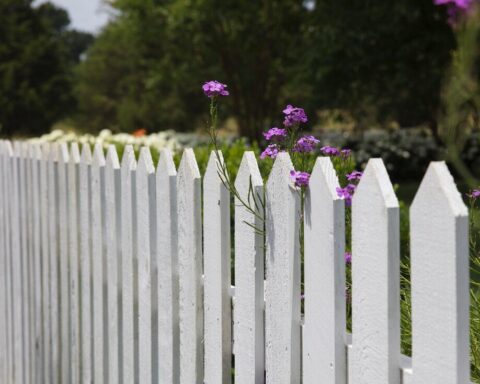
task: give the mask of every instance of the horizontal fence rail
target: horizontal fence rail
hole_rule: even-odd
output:
[[[338,179],[329,157],[317,159],[303,203],[289,176],[293,166],[287,153],[279,154],[265,185],[252,151],[244,154],[235,183],[236,193],[232,195],[222,179],[223,156],[212,152],[203,180],[192,149],[184,151],[177,173],[171,152],[163,150],[156,166],[147,147],[141,149],[137,161],[132,146],[126,146],[120,160],[114,145],[107,148],[50,143],[42,145],[20,142],[0,141],[0,384],[62,383],[259,384],[383,384],[470,383],[468,211],[444,162],[431,162],[410,209],[412,326],[412,357],[400,354],[400,207],[382,160],[370,159],[352,202],[352,334],[347,333],[345,260],[345,201],[337,196]]]

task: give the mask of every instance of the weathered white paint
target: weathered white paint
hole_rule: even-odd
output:
[[[120,309],[119,302],[119,270],[121,266],[120,252],[121,248],[117,243],[120,238],[120,220],[121,216],[120,199],[120,166],[115,146],[110,145],[107,154],[105,170],[105,215],[107,268],[106,272],[107,280],[108,302],[108,375],[109,383],[114,384],[119,383],[119,374],[120,356],[119,344],[120,340],[119,313]]]
[[[92,324],[93,320],[92,309],[92,284],[91,275],[92,271],[91,248],[91,172],[92,155],[88,144],[84,144],[82,148],[79,170],[79,219],[80,239],[79,243],[80,257],[81,313],[81,352],[82,382],[85,384],[91,384],[93,380],[93,344],[92,340],[93,336]]]
[[[203,316],[202,283],[202,237],[201,214],[201,178],[197,163],[192,149],[186,149],[183,154],[179,169],[177,180],[178,195],[177,199],[178,215],[178,248],[179,270],[180,359],[180,384],[203,384]]]
[[[444,162],[432,162],[429,167],[410,209],[411,225],[412,326],[413,332],[412,366],[413,374],[413,383],[466,383],[470,381],[469,340],[469,273],[468,212],[456,187],[453,178]]]
[[[80,309],[80,266],[79,243],[80,238],[79,229],[80,229],[79,220],[80,215],[79,208],[80,199],[79,192],[79,171],[80,155],[77,143],[72,143],[71,147],[67,173],[68,177],[68,249],[70,273],[70,337],[71,348],[70,362],[71,384],[80,384],[81,380],[81,345],[80,330],[81,326]]]
[[[66,143],[61,143],[59,147],[58,158],[58,213],[59,259],[59,271],[60,323],[60,340],[61,338],[60,352],[61,370],[60,383],[68,383],[71,377],[70,366],[70,311],[69,266],[68,243],[68,215],[67,170],[69,159],[68,147]]]
[[[106,365],[108,358],[106,347],[106,342],[108,339],[108,329],[104,323],[106,319],[106,304],[104,288],[104,263],[105,259],[103,242],[104,240],[103,228],[104,206],[103,202],[104,198],[104,176],[105,160],[102,145],[98,143],[94,147],[91,172],[91,219],[92,253],[92,276],[93,282],[92,286],[93,294],[93,346],[94,354],[93,358],[94,370],[94,383],[107,383],[108,379]]]
[[[155,180],[154,168],[149,149],[143,146],[140,153],[136,174],[137,231],[137,235],[138,279],[138,310],[139,344],[139,383],[148,383],[152,382],[152,260],[150,238],[151,223],[150,218],[150,207],[151,201],[155,196],[150,189],[151,185],[151,180]]]
[[[133,241],[133,224],[134,219],[133,208],[135,184],[136,161],[132,146],[128,145],[125,147],[121,165],[121,203],[122,207],[121,224],[122,273],[121,279],[122,287],[122,336],[123,344],[122,363],[120,367],[120,378],[123,379],[123,383],[134,383],[135,377],[134,336],[134,264]]]
[[[177,241],[177,174],[171,152],[167,149],[162,149],[157,167],[156,184],[157,200],[157,244],[158,288],[158,309],[159,383],[165,383],[178,384],[180,379],[179,366],[179,339],[178,266]]]
[[[399,243],[399,209],[398,202],[384,165],[381,159],[370,159],[353,198],[352,215],[352,319],[353,353],[349,377],[355,384],[400,384],[400,342]]]
[[[235,182],[235,186],[241,199],[251,207],[253,211],[248,210],[236,197],[235,202],[235,293],[234,322],[235,384],[263,384],[264,378],[264,270],[263,202],[263,183],[254,153],[250,151],[244,153]]]
[[[310,180],[309,187],[306,193],[304,213],[304,253],[304,296],[303,357],[303,383],[346,384],[346,353],[345,336],[346,324],[345,301],[345,264],[344,260],[345,222],[344,201],[338,197],[336,190],[339,186],[338,178],[329,157],[317,158]]]
[[[281,153],[277,157],[268,180],[266,190],[266,275],[265,298],[266,303],[265,316],[266,338],[265,362],[266,368],[266,384],[297,384],[301,381],[300,323],[301,312],[300,301],[300,265],[299,242],[300,194],[291,181],[290,172],[293,168],[290,158],[287,153]]]
[[[203,222],[204,238],[204,312],[205,326],[204,330],[205,350],[204,362],[205,382],[211,384],[231,384],[232,339],[231,335],[232,325],[230,287],[231,287],[231,253],[230,230],[230,194],[224,183],[224,175],[220,172],[224,163],[222,152],[212,151],[210,157],[203,182],[203,206],[204,218]]]

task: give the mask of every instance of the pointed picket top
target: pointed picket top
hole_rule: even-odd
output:
[[[22,143],[20,141],[16,140],[13,143],[13,151],[16,157],[21,155],[21,149]]]
[[[71,145],[70,150],[70,159],[69,157],[70,163],[76,164],[80,162],[80,152],[79,147],[77,142],[73,142]]]
[[[108,146],[106,161],[106,165],[107,169],[119,169],[120,165],[117,152],[115,145],[112,144]]]
[[[353,200],[359,200],[365,198],[362,196],[366,195],[365,199],[371,199],[372,188],[378,190],[379,194],[382,198],[386,208],[394,208],[399,206],[398,201],[387,171],[382,159],[378,158],[373,158],[369,160],[355,193]]]
[[[251,182],[252,187],[263,186],[263,181],[254,152],[252,151],[246,151],[243,156],[240,165],[235,182],[236,189],[240,192],[248,191]]]
[[[445,202],[437,202],[442,209],[448,209],[453,216],[460,217],[468,215],[468,210],[462,199],[461,195],[456,186],[455,182],[444,161],[439,161],[435,162],[431,162],[417,192],[410,208],[412,212],[420,210],[427,205],[430,207],[426,209],[431,210],[433,196],[440,198]]]
[[[200,172],[198,166],[193,149],[191,148],[185,148],[180,164],[178,174],[179,172],[179,177],[187,177],[193,179],[197,179],[201,178]]]
[[[102,144],[98,143],[96,143],[94,147],[92,162],[93,167],[94,166],[101,167],[105,165],[105,158]]]
[[[223,184],[222,180],[224,179],[222,168],[224,161],[223,155],[221,151],[216,152],[212,150],[211,152],[205,173],[204,178],[204,183],[210,183],[208,184],[214,183]]]
[[[346,384],[345,330],[346,326],[345,295],[345,264],[344,260],[345,238],[345,212],[344,203],[337,193],[339,186],[338,178],[330,158],[326,157],[318,157],[315,163],[306,194],[304,212],[305,217],[304,236],[304,295],[303,358],[303,383]]]
[[[173,156],[170,150],[166,148],[165,148],[161,150],[160,155],[157,166],[157,172],[160,176],[160,174],[165,174],[169,176],[176,176],[177,174],[176,168],[174,163]]]
[[[136,162],[135,153],[132,145],[126,145],[124,149],[124,150],[121,162],[121,166],[122,170],[126,170],[130,171],[136,169]]]
[[[143,172],[147,174],[154,173],[155,171],[149,147],[142,147],[140,151],[137,167],[138,172]]]
[[[59,144],[56,142],[54,142],[50,144],[50,147],[48,160],[52,162],[54,162],[58,161],[59,149]]]
[[[82,146],[81,155],[80,159],[83,164],[91,164],[92,160],[92,156],[91,149],[89,144],[83,144]]]
[[[58,158],[59,162],[63,164],[67,164],[69,161],[69,157],[68,144],[64,142],[62,142],[59,147]]]
[[[293,188],[295,188],[294,184],[291,177],[290,173],[294,168],[289,154],[285,152],[280,152],[277,156],[267,181],[267,190],[276,187],[277,184],[285,185],[285,180]]]
[[[359,384],[379,384],[383,383],[396,384],[400,383],[400,371],[398,367],[400,359],[400,336],[399,273],[399,205],[382,159],[370,159],[353,197],[352,220],[352,354],[349,360],[350,379]]]
[[[468,212],[459,192],[445,162],[431,162],[410,208],[411,269],[412,289],[412,366],[413,378],[412,383],[417,384],[428,382],[446,382],[465,383],[470,382],[469,341],[469,271]]]
[[[12,141],[6,140],[5,143],[5,152],[8,156],[12,156],[13,154],[13,148],[11,142]]]

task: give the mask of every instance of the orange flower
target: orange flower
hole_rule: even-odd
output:
[[[133,132],[133,136],[136,137],[141,137],[145,136],[147,132],[145,128],[140,128],[138,129]]]

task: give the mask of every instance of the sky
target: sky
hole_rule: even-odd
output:
[[[108,9],[101,0],[50,0],[50,2],[67,10],[69,14],[72,23],[71,26],[72,28],[93,33],[97,33],[107,22],[109,17]],[[48,1],[46,0],[36,0],[33,5],[38,5]]]

